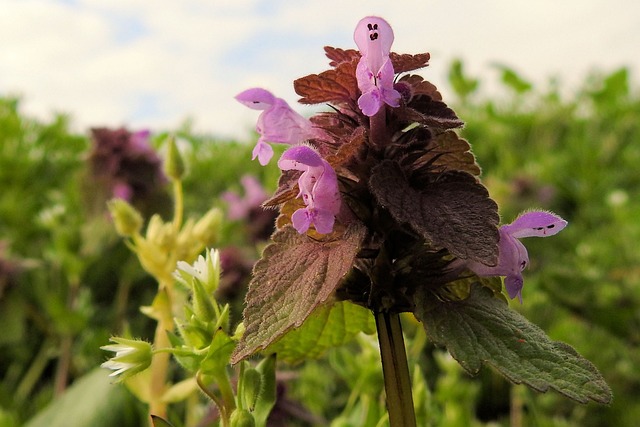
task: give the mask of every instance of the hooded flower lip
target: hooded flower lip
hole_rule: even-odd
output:
[[[293,145],[308,139],[319,137],[322,133],[313,127],[312,123],[291,108],[285,100],[276,97],[270,92],[261,88],[254,88],[243,91],[234,98],[249,108],[263,111],[259,116],[256,126],[257,132],[261,135],[253,151],[253,159],[258,158],[259,163],[264,166],[269,163],[273,155],[273,149],[266,142],[281,143]]]
[[[523,281],[522,272],[529,262],[528,253],[525,247],[518,239],[528,237],[548,237],[556,234],[566,227],[567,221],[550,212],[540,211],[531,211],[521,215],[510,224],[500,227],[499,256],[497,265],[492,267],[476,262],[467,263],[468,268],[479,276],[505,276],[505,286],[509,297],[513,299],[517,296],[522,304],[522,295]]]
[[[355,28],[354,39],[362,56],[356,70],[356,75],[358,86],[362,94],[358,100],[358,105],[365,115],[373,117],[385,103],[392,107],[398,107],[401,95],[393,88],[394,70],[389,56],[394,37],[393,30],[385,20],[378,17],[370,16],[362,19]]]
[[[283,170],[298,170],[303,172],[298,179],[299,193],[307,208],[301,208],[294,212],[291,217],[294,228],[301,234],[306,232],[312,224],[319,234],[328,234],[332,232],[336,216],[340,209],[341,203],[336,174],[331,165],[318,154],[312,147],[305,145],[299,145],[286,150],[278,162],[279,168]]]

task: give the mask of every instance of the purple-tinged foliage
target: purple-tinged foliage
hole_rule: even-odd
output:
[[[478,262],[468,262],[467,267],[476,274],[480,276],[505,276],[505,287],[510,298],[518,297],[522,304],[522,297],[523,279],[522,272],[529,263],[528,252],[519,239],[527,237],[548,237],[556,234],[566,227],[567,221],[550,212],[540,211],[533,211],[522,214],[510,224],[500,226],[499,255],[497,266],[488,266]]]
[[[406,55],[389,52],[394,37],[390,26],[382,18],[368,17],[359,22],[354,35],[359,50],[324,47],[331,69],[293,81],[302,104],[329,104],[331,110],[317,114],[309,120],[322,137],[310,137],[312,146],[298,143],[284,152],[278,164],[283,171],[275,195],[263,205],[279,208],[277,228],[256,267],[247,293],[244,317],[246,332],[232,356],[233,364],[270,346],[294,328],[305,328],[306,320],[336,299],[351,301],[380,315],[410,310],[422,321],[430,339],[447,347],[453,356],[470,372],[476,372],[483,363],[494,366],[514,383],[525,383],[540,391],[553,388],[578,401],[610,402],[611,393],[596,369],[566,345],[553,342],[504,303],[501,279],[482,276],[504,276],[509,297],[521,297],[523,269],[529,258],[519,238],[552,235],[564,228],[567,221],[549,212],[529,212],[499,229],[498,207],[480,180],[481,171],[468,143],[453,130],[464,124],[446,104],[433,84],[410,72],[428,65],[429,54]],[[274,101],[268,96],[263,100],[254,99],[256,106]]]
[[[261,135],[254,149],[252,159],[258,158],[259,163],[264,166],[269,163],[273,155],[273,149],[267,142],[282,143],[291,145],[321,136],[320,132],[314,128],[311,122],[292,109],[285,100],[276,97],[267,90],[260,88],[254,88],[243,91],[234,98],[247,107],[258,110],[262,110],[256,125],[256,131]]]

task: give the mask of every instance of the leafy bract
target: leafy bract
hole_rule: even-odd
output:
[[[416,317],[422,322],[427,334],[435,344],[444,346],[468,373],[476,374],[484,363],[495,368],[508,379],[516,383],[523,383],[540,392],[545,392],[551,388],[572,399],[582,403],[592,400],[601,403],[609,403],[612,398],[611,390],[593,364],[579,355],[574,349],[565,343],[552,341],[541,329],[530,322],[500,299],[494,297],[492,291],[476,283],[472,288],[468,298],[461,301],[443,301],[428,291],[418,291],[414,296]]]
[[[287,333],[283,338],[266,348],[264,353],[277,353],[278,359],[291,363],[301,362],[307,359],[320,357],[327,349],[344,344],[349,341],[360,332],[371,334],[375,332],[375,323],[370,310],[347,301],[341,301],[333,304],[324,305],[314,311],[300,327]]]
[[[315,104],[329,102],[349,102],[356,99],[358,87],[355,72],[357,63],[353,62],[344,62],[337,65],[335,69],[331,69],[318,74],[312,74],[298,79],[294,81],[294,88],[297,94],[301,96],[299,102],[303,104]]]
[[[385,160],[373,169],[369,182],[369,187],[381,205],[387,209],[398,222],[408,224],[430,243],[446,248],[454,255],[464,259],[470,259],[489,265],[495,265],[497,259],[499,234],[497,227],[499,220],[496,203],[490,198],[485,187],[478,183],[474,177],[464,172],[446,172],[438,175],[436,180],[419,189],[413,188],[398,164],[390,160]]]
[[[414,162],[413,167],[417,169],[426,164],[434,172],[440,173],[447,171],[461,171],[466,172],[476,177],[480,175],[481,171],[480,167],[477,163],[468,142],[464,139],[459,137],[456,132],[449,130],[435,136],[430,142],[429,149],[419,159]]]
[[[299,233],[292,226],[287,226],[277,231],[272,237],[273,243],[266,247],[261,259],[255,266],[246,299],[246,306],[243,316],[246,329],[231,358],[233,364],[268,346],[293,328],[299,327],[315,309],[327,301],[346,273],[351,269],[365,234],[365,229],[359,224],[351,224],[345,231],[339,240],[321,242]]]

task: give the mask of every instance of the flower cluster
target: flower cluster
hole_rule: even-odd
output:
[[[277,163],[283,172],[276,195],[265,202],[264,206],[279,207],[278,230],[290,225],[299,233],[327,240],[338,239],[347,229],[362,226],[367,230],[360,253],[368,255],[355,264],[350,280],[342,284],[343,297],[370,307],[388,303],[395,309],[410,309],[413,295],[428,275],[434,292],[472,273],[477,276],[506,276],[506,289],[511,298],[521,298],[522,270],[528,262],[528,255],[519,237],[552,235],[563,229],[567,222],[553,213],[527,212],[512,224],[499,227],[498,209],[480,180],[480,169],[468,143],[454,132],[464,124],[443,101],[435,86],[411,71],[428,66],[429,53],[410,55],[390,52],[395,33],[383,18],[368,16],[357,23],[353,38],[359,50],[325,47],[332,69],[296,80],[293,84],[302,104],[330,104],[334,111],[319,113],[309,119],[303,118],[282,100],[263,89],[249,89],[236,98],[249,107],[264,110],[258,120],[257,130],[261,135],[253,155],[264,165],[273,154],[266,141],[291,144]],[[379,285],[380,266],[385,266],[386,284],[380,289],[372,289]]]
[[[111,192],[110,197],[120,198],[127,201],[139,201],[150,197],[168,181],[162,170],[162,160],[149,144],[150,133],[146,130],[131,132],[123,128],[117,129],[95,128],[91,130],[93,143],[93,147],[89,157],[92,173],[95,178],[104,183]]]

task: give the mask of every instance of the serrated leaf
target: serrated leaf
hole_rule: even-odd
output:
[[[276,353],[279,359],[291,363],[297,363],[307,359],[320,357],[327,349],[345,344],[362,331],[369,334],[375,333],[375,323],[370,310],[347,301],[342,301],[329,305],[324,305],[314,311],[300,327],[289,332],[276,342],[265,349],[265,353]]]
[[[346,62],[350,62],[360,58],[360,54],[357,50],[353,49],[344,49],[328,46],[324,47],[325,54],[330,61],[331,59],[330,66],[335,67],[340,64]]]
[[[420,68],[427,67],[430,57],[430,53],[410,54],[398,54],[394,52],[390,52],[390,60],[391,60],[396,74],[415,70]]]
[[[437,101],[442,101],[442,96],[435,86],[431,83],[425,80],[422,76],[415,74],[408,74],[399,79],[399,82],[404,82],[410,84],[413,88],[413,96],[421,95],[425,95]]]
[[[303,104],[315,104],[329,102],[348,102],[356,100],[358,88],[355,71],[357,62],[355,61],[338,64],[335,69],[328,70],[319,74],[312,74],[298,79],[294,81],[294,89],[299,96],[303,97],[298,100]]]
[[[454,111],[450,108],[442,101],[436,100],[427,95],[418,94],[413,96],[407,107],[398,109],[396,113],[398,117],[404,120],[415,121],[424,125],[438,129],[450,129],[462,127],[464,122],[458,118]]]
[[[416,317],[422,322],[429,338],[439,345],[446,346],[453,357],[471,374],[476,374],[484,363],[495,368],[508,379],[516,383],[523,383],[540,392],[545,392],[551,388],[572,399],[582,403],[592,400],[601,403],[610,403],[612,399],[611,390],[594,365],[581,356],[570,346],[564,343],[552,341],[541,329],[513,310],[503,301],[493,297],[492,291],[480,285],[473,285],[468,299],[446,302],[434,297],[429,291],[417,292],[414,297]]]
[[[468,142],[464,139],[459,137],[456,132],[449,130],[435,136],[430,143],[428,152],[420,158],[420,162],[430,163],[432,167],[439,171],[463,171],[475,176],[479,176],[481,172],[480,166],[476,163],[475,157],[471,152],[471,148]]]
[[[359,224],[351,224],[338,240],[322,242],[300,234],[291,225],[279,230],[272,237],[273,243],[266,247],[262,257],[255,266],[246,299],[246,307],[243,314],[246,330],[230,360],[234,364],[273,343],[291,329],[301,326],[313,310],[327,301],[339,284],[344,275],[351,269],[365,234],[365,228]]]
[[[476,260],[487,265],[496,265],[498,251],[498,221],[497,204],[490,198],[485,187],[478,183],[473,176],[463,172],[452,172],[440,174],[437,180],[426,184],[420,189],[413,188],[397,163],[386,159],[373,169],[368,186],[380,204],[387,209],[398,222],[408,224],[429,242],[447,249],[454,255],[464,259]]]

